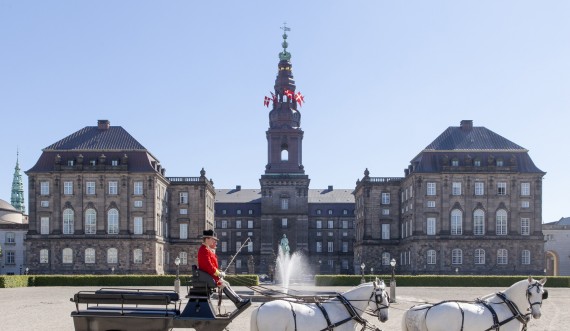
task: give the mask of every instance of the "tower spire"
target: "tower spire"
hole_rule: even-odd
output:
[[[11,203],[13,207],[25,214],[24,192],[23,187],[23,183],[19,165],[19,149],[17,149],[17,159],[13,179],[11,195]]]

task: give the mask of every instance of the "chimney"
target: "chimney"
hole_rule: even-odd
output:
[[[108,130],[110,126],[110,121],[108,120],[98,120],[98,129],[101,130]]]
[[[460,123],[460,127],[462,131],[471,131],[473,127],[473,120],[462,120]]]
[[[333,191],[333,185],[329,185],[328,187],[328,191]]]
[[[238,191],[242,190],[241,189],[241,185],[236,185],[236,186],[235,190]]]

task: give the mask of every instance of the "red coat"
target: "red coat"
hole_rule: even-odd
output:
[[[198,251],[198,269],[204,271],[212,276],[216,282],[216,283],[220,284],[219,272],[222,272],[218,268],[218,262],[217,257],[214,251],[206,246],[207,245],[202,244]]]

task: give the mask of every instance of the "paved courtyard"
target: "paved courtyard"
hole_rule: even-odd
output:
[[[77,287],[39,287],[35,288],[16,288],[0,289],[0,330],[56,330],[60,331],[73,330],[73,323],[70,313],[75,307],[69,300],[75,293],[81,290],[93,290],[99,288]],[[404,311],[412,305],[425,302],[437,302],[447,299],[470,300],[504,289],[491,287],[479,288],[467,288],[399,287],[396,293],[397,303],[392,304],[389,315],[389,320],[383,324],[369,316],[365,317],[376,326],[385,331],[392,330],[400,330],[400,323]],[[570,329],[570,288],[549,288],[549,297],[542,306],[542,319],[530,321],[528,331],[561,331]],[[240,331],[249,330],[249,320],[251,309],[259,306],[261,302],[255,302],[248,309],[229,325],[228,331]],[[305,291],[330,291],[343,292],[349,287],[324,287],[302,286],[297,289]],[[226,301],[227,307],[231,311],[232,305]],[[247,290],[246,288],[234,287],[238,290]],[[172,289],[166,286],[159,289]],[[186,295],[184,287],[181,294]],[[175,329],[181,331],[190,329]]]

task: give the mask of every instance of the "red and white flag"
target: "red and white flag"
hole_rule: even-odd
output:
[[[269,103],[271,100],[269,97],[265,96],[264,99],[264,106],[268,107],[269,105]]]
[[[302,104],[304,101],[304,96],[299,92],[297,92],[296,96],[295,94],[295,98],[296,102],[300,105],[298,106],[302,106]]]
[[[294,98],[293,97],[293,92],[290,90],[286,89],[284,92],[285,95],[290,99]]]
[[[274,93],[270,91],[270,93],[272,97],[272,101],[275,103],[277,102],[277,98],[275,94]]]

